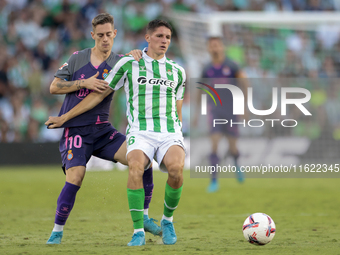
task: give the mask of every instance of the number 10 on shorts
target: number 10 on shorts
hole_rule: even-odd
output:
[[[67,139],[66,142],[66,148],[68,147],[67,143],[69,143],[69,149],[72,149],[73,145],[76,148],[81,148],[82,144],[82,139],[80,135],[77,135],[73,137],[72,136]]]

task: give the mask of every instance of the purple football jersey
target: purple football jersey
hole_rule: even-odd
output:
[[[120,58],[121,56],[112,52],[108,58],[96,68],[92,65],[90,60],[91,54],[91,49],[89,48],[74,52],[67,62],[63,64],[55,74],[56,77],[69,81],[81,80],[89,78],[94,75],[99,71],[99,75],[96,79],[105,79],[112,68]],[[84,126],[94,124],[108,123],[110,104],[114,93],[111,93],[99,104],[92,109],[64,123],[63,127],[69,127]],[[60,111],[59,116],[69,111],[88,95],[91,91],[85,88],[74,92],[66,94],[63,104]]]
[[[210,86],[214,87],[214,84],[232,84],[237,86],[236,78],[239,71],[239,68],[236,63],[227,58],[226,58],[224,62],[218,66],[214,66],[211,62],[204,68],[202,73],[201,78],[209,78],[208,82]],[[220,97],[224,107],[222,110],[228,109],[226,110],[232,114],[232,106],[233,100],[231,92],[227,89],[216,89],[216,90]],[[213,107],[214,103],[213,100],[208,96],[208,104]],[[218,111],[222,108],[214,108],[214,111]]]

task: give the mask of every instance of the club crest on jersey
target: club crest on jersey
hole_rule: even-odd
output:
[[[231,71],[229,67],[225,66],[226,67],[223,67],[222,71],[223,75],[227,76],[231,74]]]
[[[172,76],[173,74],[174,73],[170,70],[167,70],[167,73],[166,71],[167,75]]]
[[[72,160],[73,156],[72,150],[68,150],[67,160],[68,158],[68,160]]]
[[[108,75],[109,74],[107,69],[104,69],[104,70],[102,74],[103,79],[107,79],[106,78]]]
[[[58,69],[61,70],[63,69],[63,67],[68,66],[68,63],[66,62]]]

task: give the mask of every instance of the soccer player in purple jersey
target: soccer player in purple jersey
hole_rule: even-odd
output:
[[[207,44],[207,49],[211,58],[211,62],[204,68],[201,76],[202,78],[221,79],[225,79],[227,83],[235,82],[235,78],[246,78],[246,77],[236,64],[225,56],[224,45],[221,37],[209,37]],[[237,168],[237,178],[240,182],[244,182],[244,177],[238,166],[239,151],[237,147],[237,139],[239,135],[238,129],[236,125],[232,126],[224,125],[217,125],[211,128],[210,132],[211,132],[212,151],[209,157],[211,165],[216,166],[220,160],[217,154],[219,142],[225,135],[229,143],[229,152],[234,159],[234,163]],[[237,122],[237,116],[233,114],[232,110],[233,108],[233,100],[231,92],[225,89],[218,91],[224,106],[223,109],[219,108],[214,108],[212,100],[208,100],[208,106],[211,110],[210,115],[213,119],[224,119],[233,120],[233,122]],[[217,180],[217,173],[214,172],[207,190],[209,193],[216,192],[219,188]],[[246,96],[246,85],[245,81],[241,79],[240,82],[233,84],[240,86]],[[219,79],[217,83],[222,83]]]
[[[82,183],[86,170],[86,164],[92,155],[115,162],[119,162],[127,165],[126,154],[127,149],[124,135],[118,132],[108,121],[110,105],[112,99],[113,93],[111,93],[99,104],[91,110],[70,120],[62,125],[64,129],[63,135],[60,141],[59,149],[61,154],[63,170],[66,176],[66,181],[57,201],[57,207],[55,217],[55,224],[47,244],[60,244],[63,234],[63,229],[67,219],[74,205],[76,195]],[[67,62],[62,65],[56,73],[50,88],[51,94],[66,94],[59,116],[67,112],[84,99],[87,95],[93,91],[101,93],[108,89],[108,83],[103,80],[108,74],[112,68],[121,57],[111,51],[117,31],[114,27],[113,17],[110,14],[104,13],[96,16],[92,21],[93,32],[90,33],[95,42],[95,46],[81,51],[74,52]],[[145,231],[151,232],[155,235],[160,235],[161,229],[155,224],[153,219],[149,219],[148,214],[148,209],[152,194],[153,188],[152,168],[151,167],[143,174],[143,183],[145,191],[144,212],[144,221]],[[141,57],[140,51],[132,51],[137,59]]]
[[[185,152],[181,128],[182,124],[182,107],[186,74],[183,68],[165,56],[171,40],[172,28],[168,22],[160,20],[152,20],[147,26],[145,38],[149,46],[143,50],[143,58],[138,62],[130,57],[122,58],[115,66],[106,80],[110,80],[110,90],[103,93],[92,93],[70,111],[58,117],[51,117],[45,124],[51,124],[51,127],[58,127],[98,105],[107,95],[124,86],[128,102],[127,115],[129,123],[127,130],[128,149],[127,154],[129,169],[129,175],[127,189],[130,212],[134,228],[134,233],[128,246],[138,246],[145,245],[145,236],[143,222],[143,206],[144,194],[142,176],[145,167],[155,159],[159,164],[160,170],[169,173],[165,189],[163,216],[161,222],[163,244],[171,245],[177,243],[177,237],[173,224],[173,214],[179,203],[183,186],[183,171]]]

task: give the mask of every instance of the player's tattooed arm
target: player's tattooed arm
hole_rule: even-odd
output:
[[[50,93],[53,94],[65,94],[73,92],[84,88],[95,91],[99,93],[103,93],[108,87],[108,82],[105,81],[97,78],[99,74],[99,72],[96,73],[96,74],[87,79],[81,80],[70,81],[66,81],[60,78],[56,77],[55,77],[50,86]]]
[[[60,79],[56,84],[56,86],[60,89],[68,88],[72,86],[76,86],[77,90],[79,90],[85,87],[83,86],[85,85],[81,85],[84,83],[84,80],[71,81],[67,81],[63,80]]]
[[[77,116],[90,110],[100,103],[104,98],[113,92],[112,88],[107,88],[105,92],[101,93],[93,92],[88,95],[80,102],[69,111],[66,113],[58,117],[56,116],[50,116],[49,118],[45,123],[46,126],[50,129],[61,127],[64,123],[73,118]]]
[[[78,81],[76,81],[76,86],[78,90],[79,90],[85,87],[81,86],[82,85],[80,84],[85,82],[80,80]]]

